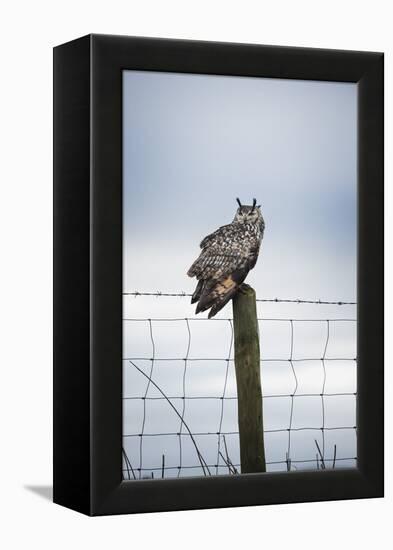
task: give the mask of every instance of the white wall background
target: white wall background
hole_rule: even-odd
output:
[[[48,2],[38,0],[9,3],[3,6],[0,24],[0,58],[2,73],[0,92],[1,190],[0,210],[2,263],[1,275],[1,341],[0,421],[2,448],[0,456],[1,519],[0,542],[4,548],[81,548],[88,545],[94,548],[115,548],[121,545],[165,548],[202,547],[236,548],[255,543],[272,547],[329,549],[346,545],[367,547],[391,538],[392,475],[390,470],[392,439],[388,437],[387,499],[190,512],[90,519],[53,505],[37,493],[48,495],[51,479],[51,245],[52,170],[51,165],[52,120],[52,46],[90,32],[318,47],[386,51],[387,98],[390,94],[393,44],[389,3],[385,1],[363,2],[332,0],[328,2],[296,1],[207,1],[147,0],[143,3],[130,0]],[[387,104],[387,152],[391,143],[392,112]],[[391,390],[391,376],[387,367],[387,391]],[[387,162],[386,182],[390,181],[391,169]],[[387,279],[392,278],[389,254]],[[391,219],[387,218],[388,235],[392,229]],[[389,419],[392,409],[388,400],[387,413]],[[391,345],[389,341],[387,358],[391,358]],[[393,196],[387,187],[388,204]]]

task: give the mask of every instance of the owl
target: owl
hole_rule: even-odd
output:
[[[196,314],[210,309],[208,316],[210,318],[223,308],[236,293],[250,270],[254,268],[257,261],[265,226],[264,220],[260,209],[260,205],[256,206],[256,199],[253,199],[253,205],[242,205],[237,197],[238,207],[233,220],[230,224],[222,226],[214,232],[204,238],[200,244],[202,251],[190,268],[187,274],[191,277],[196,277],[198,281],[196,288],[192,296],[191,303],[197,303]]]

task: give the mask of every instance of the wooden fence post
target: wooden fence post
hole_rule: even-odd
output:
[[[241,473],[248,473],[265,472],[266,468],[264,444],[262,402],[260,367],[260,355],[259,332],[256,303],[256,292],[248,285],[243,284],[240,291],[236,295],[233,300],[234,340],[235,365],[238,401],[238,415],[241,465]]]

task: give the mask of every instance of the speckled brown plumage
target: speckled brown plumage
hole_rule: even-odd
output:
[[[229,224],[221,227],[203,239],[200,245],[202,250],[199,256],[189,269],[188,276],[198,278],[198,283],[190,303],[198,302],[196,313],[210,309],[209,318],[213,317],[233,297],[251,269],[255,266],[257,260],[265,226],[261,211],[255,200],[252,206],[242,205],[238,199],[239,206],[233,221]]]

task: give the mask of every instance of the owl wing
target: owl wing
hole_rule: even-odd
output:
[[[221,227],[213,233],[204,238],[201,243],[202,252],[198,258],[193,264],[188,272],[189,277],[195,276],[199,281],[197,288],[193,296],[192,302],[198,301],[196,313],[212,308],[208,317],[215,315],[233,296],[246,277],[250,269],[255,265],[258,256],[260,240],[256,236],[247,232],[245,226],[229,224]]]

